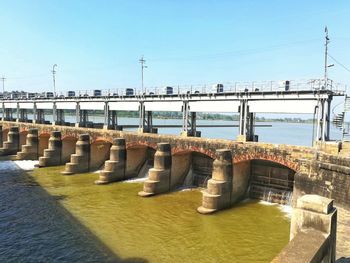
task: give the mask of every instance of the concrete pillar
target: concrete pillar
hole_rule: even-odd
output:
[[[95,184],[107,184],[111,182],[125,180],[126,165],[126,161],[127,157],[125,139],[119,138],[113,139],[113,143],[110,149],[110,159],[105,162],[104,171],[103,169],[100,173],[99,179],[95,181]]]
[[[38,129],[34,128],[32,128],[28,130],[28,133],[26,137],[26,144],[24,145],[22,145],[22,151],[17,153],[17,159],[22,160],[37,160],[39,156],[38,152],[39,148]]]
[[[232,195],[233,170],[232,157],[231,151],[227,149],[220,149],[215,152],[217,156],[213,164],[212,178],[208,180],[207,185],[207,189],[203,193],[202,205],[197,209],[199,213],[205,214],[214,212],[228,207],[231,205]]]
[[[19,127],[11,127],[7,136],[7,141],[3,142],[3,148],[0,149],[0,155],[9,155],[16,154],[19,150],[19,143],[20,139],[19,132]]]
[[[313,262],[332,263],[336,262],[336,239],[337,217],[337,209],[333,205],[333,200],[317,195],[304,195],[297,200],[297,204],[293,211],[291,222],[290,241],[288,244],[271,262],[275,263],[290,262]]]
[[[87,134],[82,134],[84,135],[79,135],[79,138],[76,144],[76,149],[75,154],[73,154],[72,153],[70,162],[66,164],[65,169],[62,173],[63,174],[68,175],[76,173],[79,173],[88,172],[90,168],[90,136]]]
[[[150,168],[148,178],[144,183],[143,191],[138,193],[140,196],[145,197],[154,195],[170,191],[171,179],[171,169],[172,163],[171,148],[170,144],[166,143],[157,143],[157,150],[154,157],[154,168]]]
[[[44,150],[44,154],[43,156],[39,158],[39,167],[53,166],[60,165],[61,163],[62,149],[62,145],[61,132],[59,131],[52,131],[49,140],[48,147],[49,148]]]
[[[337,218],[337,209],[333,205],[333,200],[321,196],[315,195],[304,195],[297,200],[297,206],[293,210],[291,222],[290,236],[290,240],[296,237],[297,234],[311,228],[312,229],[319,231],[328,236],[329,236],[329,246],[325,249],[327,249],[327,260],[321,262],[335,262],[336,252],[336,240]]]
[[[0,125],[0,147],[3,147],[3,132],[2,125]]]

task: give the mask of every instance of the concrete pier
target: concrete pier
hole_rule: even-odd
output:
[[[4,126],[0,125],[0,148],[4,147],[3,146],[3,127]]]
[[[207,189],[203,192],[203,196],[202,205],[196,210],[200,213],[205,214],[212,213],[219,210],[229,207],[231,205],[232,195],[232,190],[233,172],[232,155],[230,150],[226,149],[221,149],[216,151],[217,156],[213,164],[212,178],[208,180],[207,185]]]
[[[304,195],[297,200],[297,207],[293,209],[292,219],[291,219],[290,242],[272,262],[274,263],[285,262],[297,263],[298,262],[313,262],[334,263],[336,259],[336,241],[337,219],[337,209],[333,205],[333,200],[317,195]]]
[[[99,179],[95,181],[95,184],[107,184],[116,181],[124,180],[126,171],[126,159],[127,159],[125,139],[119,138],[115,138],[117,139],[113,139],[113,143],[110,149],[110,159],[105,162],[104,170],[100,171]]]
[[[0,155],[9,155],[16,154],[19,150],[20,140],[19,131],[19,127],[15,126],[10,128],[7,137],[7,141],[3,142],[3,146],[0,150]]]
[[[28,130],[28,133],[26,137],[26,144],[22,146],[22,151],[17,153],[17,157],[15,157],[19,160],[37,160],[39,156],[39,146],[38,129],[36,128],[32,128]]]
[[[61,132],[59,131],[52,131],[49,140],[48,145],[48,149],[43,150],[45,151],[43,156],[39,158],[39,167],[42,167],[60,165],[62,162],[62,145]]]
[[[172,163],[171,148],[170,144],[166,143],[157,143],[157,150],[154,157],[154,168],[150,168],[148,178],[144,183],[143,191],[138,193],[140,196],[145,197],[167,192],[170,191],[171,181],[171,169]]]
[[[90,168],[90,150],[91,152],[90,143],[90,136],[87,134],[83,134],[78,136],[80,137],[79,138],[76,144],[76,149],[75,154],[71,154],[71,159],[69,163],[66,163],[65,170],[61,173],[65,175],[68,175],[76,173],[81,173],[88,172]]]

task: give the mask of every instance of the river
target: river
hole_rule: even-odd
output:
[[[179,191],[150,198],[141,198],[136,194],[143,187],[141,182],[116,183],[102,186],[92,184],[98,175],[94,172],[72,176],[64,176],[59,173],[64,167],[41,168],[28,173],[19,169],[13,161],[0,161],[1,199],[0,222],[0,262],[268,262],[288,243],[290,218],[279,205],[266,205],[254,200],[248,200],[232,208],[213,215],[202,215],[196,212],[196,208],[201,204],[201,194],[198,189]]]

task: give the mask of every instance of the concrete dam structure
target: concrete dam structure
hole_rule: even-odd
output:
[[[101,169],[94,183],[101,185],[140,176],[147,176],[143,189],[139,194],[142,198],[169,192],[183,186],[204,187],[202,203],[198,205],[198,212],[204,214],[211,213],[231,207],[248,196],[255,198],[284,204],[292,201],[293,207],[308,208],[309,206],[299,204],[304,195],[309,194],[330,198],[343,207],[349,207],[350,199],[350,167],[349,159],[343,156],[343,152],[333,153],[336,145],[324,144],[317,148],[296,146],[267,144],[255,142],[240,142],[227,140],[153,134],[149,133],[116,131],[115,130],[74,127],[4,121],[1,126],[2,144],[1,155],[17,154],[17,159],[39,159],[39,167],[58,165],[65,165],[62,175],[71,175]],[[320,246],[330,247],[332,238],[327,238]],[[333,259],[331,248],[325,255]],[[333,209],[328,209],[324,215],[332,214]],[[324,199],[321,203],[331,202]],[[320,213],[325,210],[317,208]]]

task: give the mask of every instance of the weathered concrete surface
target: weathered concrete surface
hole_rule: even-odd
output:
[[[107,184],[116,181],[120,181],[126,179],[126,166],[127,156],[125,139],[119,138],[113,139],[113,143],[110,149],[110,155],[109,159],[105,163],[104,169],[100,172],[99,179],[95,181],[95,184]]]
[[[71,154],[71,161],[68,163],[66,163],[65,170],[61,173],[65,175],[69,175],[77,173],[81,173],[88,172],[90,169],[90,155],[91,151],[90,144],[90,136],[87,134],[81,134],[83,135],[79,135],[79,138],[76,144],[76,149],[75,154]]]
[[[171,148],[170,144],[164,143],[159,143],[157,146],[157,150],[154,157],[154,167],[149,170],[148,179],[144,183],[143,191],[138,192],[139,196],[146,197],[170,191],[171,187],[171,171],[172,163]]]
[[[37,160],[39,156],[39,146],[38,129],[32,128],[31,129],[30,128],[26,137],[26,144],[24,145],[22,145],[22,150],[21,152],[17,152],[17,159],[20,160]]]
[[[170,188],[173,189],[175,188],[183,185],[185,178],[189,171],[191,164],[191,154],[189,153],[181,153],[172,156],[171,178],[171,183]]]
[[[233,181],[232,198],[231,203],[235,203],[243,199],[247,196],[248,187],[251,174],[251,162],[249,161],[245,161],[233,165],[233,175],[234,173]]]
[[[109,141],[98,140],[98,141],[93,142],[91,145],[90,165],[90,170],[96,170],[100,168],[109,157],[111,144]]]
[[[293,209],[292,220],[291,218],[290,242],[272,262],[318,262],[331,263],[335,262],[336,256],[336,242],[337,220],[337,209],[333,205],[333,200],[316,195],[304,195],[297,200],[297,207]]]
[[[200,213],[205,214],[212,213],[219,210],[229,207],[232,203],[232,192],[233,172],[233,168],[231,151],[228,149],[221,149],[216,152],[217,157],[213,164],[213,169],[212,178],[208,180],[207,189],[203,193],[202,205],[196,210]]]
[[[126,172],[126,179],[128,178],[132,178],[137,176],[141,168],[148,158],[148,148],[144,146],[135,146],[127,149],[127,153],[128,159],[127,157]]]
[[[62,164],[62,145],[61,132],[59,131],[52,131],[48,143],[48,149],[44,149],[44,156],[40,157],[38,166],[41,167],[53,166]]]
[[[295,175],[295,180],[293,194],[294,204],[298,197],[307,194],[315,194],[330,198],[335,200],[337,204],[350,210],[350,158],[348,157],[335,156],[323,153],[319,153],[316,157],[316,159],[308,160],[302,160],[299,171]]]
[[[0,155],[10,155],[15,154],[19,151],[20,147],[20,142],[19,127],[15,126],[14,127],[10,127],[7,136],[7,141],[3,142],[3,148],[0,149]]]
[[[343,257],[344,258],[348,258],[348,263],[350,263],[350,210],[337,206],[338,213],[337,230],[337,250],[336,248],[337,253],[336,254],[338,259]]]

